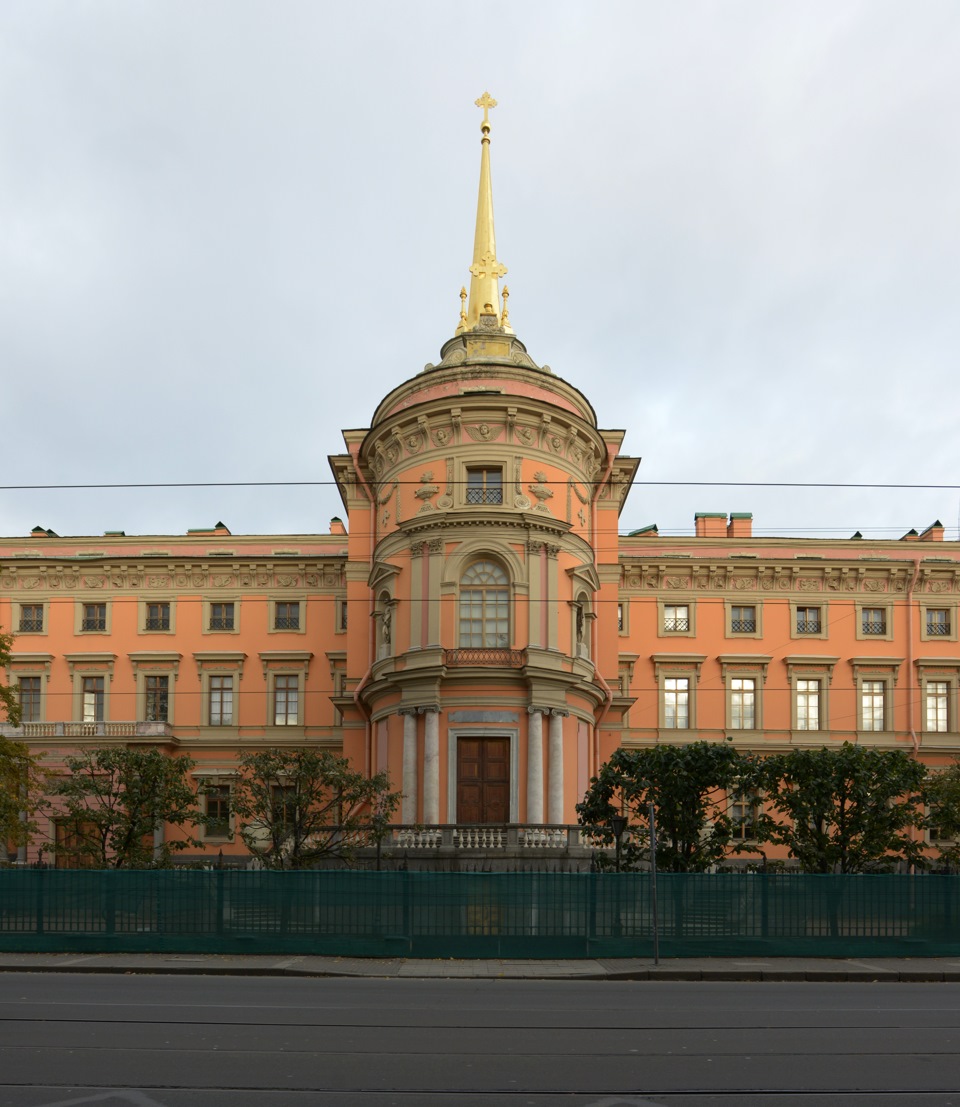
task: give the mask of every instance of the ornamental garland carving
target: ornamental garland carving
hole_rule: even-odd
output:
[[[887,587],[886,581],[876,578],[866,578],[863,582],[863,590],[867,592],[877,593],[886,591]]]
[[[664,584],[667,589],[675,590],[676,589],[685,589],[689,588],[689,578],[682,576],[669,576],[665,578]]]
[[[444,493],[438,500],[436,505],[438,509],[446,510],[453,507],[453,498],[452,491],[454,479],[454,459],[449,456],[446,460],[445,488]]]
[[[945,593],[951,591],[951,582],[944,580],[932,580],[927,583],[927,591],[934,593]]]
[[[806,592],[821,591],[821,585],[819,580],[811,577],[801,577],[796,582],[797,590]]]

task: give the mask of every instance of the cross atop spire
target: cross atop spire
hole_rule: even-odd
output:
[[[497,259],[495,239],[489,150],[490,144],[490,131],[489,110],[497,106],[497,102],[486,90],[474,103],[485,111],[481,127],[481,169],[473,257],[469,271],[471,275],[469,303],[465,313],[461,309],[461,319],[456,333],[479,329],[482,320],[485,330],[491,326],[513,333],[501,310],[499,279],[507,273],[507,268]]]
[[[484,109],[484,117],[481,126],[481,130],[486,132],[490,130],[489,115],[488,116],[489,109],[496,107],[498,102],[490,96],[489,92],[485,91],[480,98],[475,101],[475,105]]]

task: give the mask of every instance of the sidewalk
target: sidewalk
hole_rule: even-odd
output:
[[[813,959],[809,958],[702,958],[662,959],[658,967],[649,959],[546,960],[442,960],[293,956],[193,954],[58,954],[0,953],[0,972],[54,972],[317,977],[354,977],[423,979],[454,978],[459,979],[745,981],[912,981],[960,981],[960,958]]]

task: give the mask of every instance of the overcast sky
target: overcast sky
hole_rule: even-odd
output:
[[[644,458],[620,522],[623,532],[656,521],[662,532],[691,533],[694,511],[753,511],[755,533],[894,537],[939,517],[956,539],[960,492],[657,486],[642,481],[750,481],[960,484],[960,144],[960,4],[945,2],[713,0],[674,2],[310,2],[299,0],[3,0],[0,28],[0,483],[53,485],[103,482],[330,481],[326,455],[342,451],[341,428],[367,426],[378,399],[431,361],[454,330],[472,249],[481,113],[472,103],[487,88],[500,103],[490,117],[498,252],[509,271],[511,321],[533,357],[588,394],[602,426],[626,428],[625,452]],[[23,535],[37,523],[63,534],[176,533],[222,520],[236,533],[323,532],[342,509],[334,486],[0,492],[0,535]]]

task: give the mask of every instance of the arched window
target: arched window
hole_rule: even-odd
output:
[[[461,578],[459,608],[459,647],[486,648],[509,648],[509,581],[506,573],[500,565],[488,560],[481,560],[473,563],[468,567]]]

